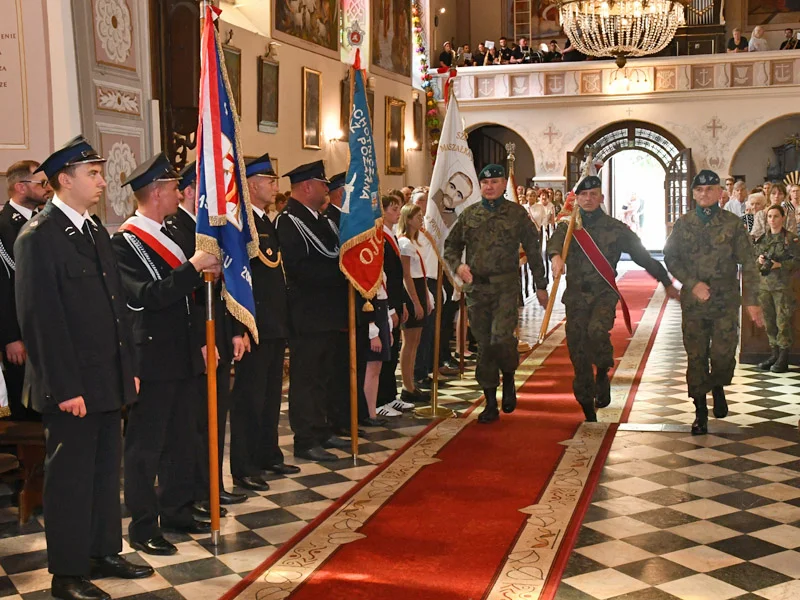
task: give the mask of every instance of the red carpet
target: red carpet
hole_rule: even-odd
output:
[[[518,408],[512,416],[502,415],[500,422],[487,427],[472,422],[438,453],[441,462],[426,466],[380,508],[359,531],[367,537],[341,547],[290,596],[293,600],[423,599],[480,599],[489,589],[527,517],[518,510],[537,501],[565,449],[558,443],[571,438],[584,417],[571,392],[573,373],[565,343],[559,346],[518,392]],[[633,323],[638,324],[657,285],[644,271],[625,274],[619,285],[629,304]],[[612,337],[616,358],[622,357],[630,339],[619,313]]]

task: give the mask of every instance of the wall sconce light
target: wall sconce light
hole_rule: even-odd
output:
[[[413,91],[412,92],[412,100],[416,102],[419,98],[419,92],[415,90]]]
[[[332,127],[325,130],[325,137],[329,143],[333,143],[341,141],[344,135],[343,131],[339,128]]]
[[[373,76],[367,78],[367,85],[368,89],[373,90],[375,89],[376,85],[376,78]]]
[[[405,151],[408,152],[413,151],[418,149],[419,145],[417,141],[413,139],[409,141],[405,142]]]

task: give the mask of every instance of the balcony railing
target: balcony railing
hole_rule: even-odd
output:
[[[575,98],[622,95],[666,94],[682,92],[794,86],[800,85],[800,50],[794,51],[772,51],[756,53],[722,54],[637,59],[629,61],[625,68],[619,70],[612,60],[477,67],[460,68],[454,81],[454,93],[461,100],[538,99]],[[432,71],[435,97],[441,101],[446,76]]]

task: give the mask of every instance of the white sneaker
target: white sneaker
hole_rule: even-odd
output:
[[[400,411],[396,410],[387,404],[382,406],[377,409],[376,414],[383,417],[392,417],[401,416],[402,414]]]
[[[410,410],[416,406],[412,403],[403,401],[399,399],[399,398],[387,404],[386,406],[399,411]]]

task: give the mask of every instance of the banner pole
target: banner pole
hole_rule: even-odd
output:
[[[443,282],[443,270],[440,262],[438,268],[435,301],[435,306],[436,312],[434,322],[435,322],[433,356],[432,386],[431,393],[431,406],[419,408],[414,411],[415,416],[425,418],[442,418],[455,416],[455,412],[451,409],[438,406],[439,353],[440,349],[441,309]]]
[[[458,350],[459,354],[459,376],[463,379],[465,371],[465,357],[467,328],[466,325],[466,305],[464,292],[462,290],[459,300],[459,311],[458,330],[459,334],[457,337],[459,340],[459,346]]]
[[[348,284],[348,322],[349,344],[349,367],[350,395],[350,418],[351,440],[351,450],[354,466],[357,464],[358,450],[358,390],[356,340],[355,294],[355,290],[352,284]]]
[[[219,546],[220,536],[220,500],[218,466],[218,457],[219,451],[218,442],[217,391],[216,355],[215,315],[214,308],[214,277],[212,273],[205,272],[204,276],[206,299],[206,360],[208,411],[208,423],[209,495],[209,501],[211,521],[211,543],[215,546]]]
[[[562,268],[562,272],[553,278],[553,283],[549,297],[539,336],[537,343],[539,344],[543,343],[547,332],[557,293],[558,288],[563,270]],[[572,238],[578,212],[578,205],[576,201],[571,215],[562,250],[561,257],[564,262],[564,269],[566,269],[566,260],[568,255],[570,243]]]

